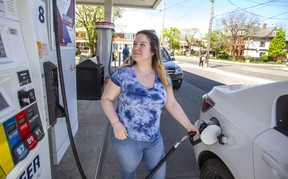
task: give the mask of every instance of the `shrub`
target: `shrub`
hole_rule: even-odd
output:
[[[272,56],[268,56],[268,61],[274,61],[274,58]]]
[[[219,54],[218,57],[218,58],[223,59],[229,59],[229,55],[228,54],[224,52],[224,53]]]
[[[245,57],[245,60],[249,60],[250,61],[251,60],[251,56],[249,55]]]
[[[262,57],[261,58],[263,62],[268,62],[268,55],[264,54],[260,56]]]

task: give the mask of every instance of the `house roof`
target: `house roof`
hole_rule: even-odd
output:
[[[277,30],[277,28],[275,27],[271,27],[269,28],[262,28],[258,29],[258,30],[255,35],[259,37],[273,37],[272,34],[273,36],[273,31]]]
[[[127,8],[139,8],[152,9],[156,9],[159,4],[160,4],[162,0],[135,0],[131,1],[127,0],[113,0],[113,6],[115,6]],[[91,5],[104,5],[105,0],[76,0],[76,4]]]

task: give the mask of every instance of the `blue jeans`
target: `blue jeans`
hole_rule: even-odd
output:
[[[136,179],[136,169],[142,160],[144,166],[148,172],[151,172],[164,156],[165,154],[163,141],[161,136],[154,141],[146,142],[133,140],[128,138],[124,140],[119,140],[115,138],[112,128],[110,135],[111,140],[114,151],[120,163],[121,167],[121,179]],[[151,178],[156,179],[165,179],[166,169],[166,163],[164,163]]]

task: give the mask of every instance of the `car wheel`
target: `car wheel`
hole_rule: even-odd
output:
[[[200,175],[200,179],[234,179],[234,177],[230,171],[225,164],[221,161],[217,159],[208,159],[203,165],[201,169]]]

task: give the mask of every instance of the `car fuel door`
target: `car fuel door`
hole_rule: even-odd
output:
[[[284,95],[279,97],[276,101],[274,107],[276,108],[273,112],[271,124],[272,124],[272,127],[255,138],[253,146],[254,165],[255,179],[269,179],[273,178],[278,179],[288,179],[288,157],[287,153],[288,149],[288,112],[287,108],[288,104],[288,95]]]

